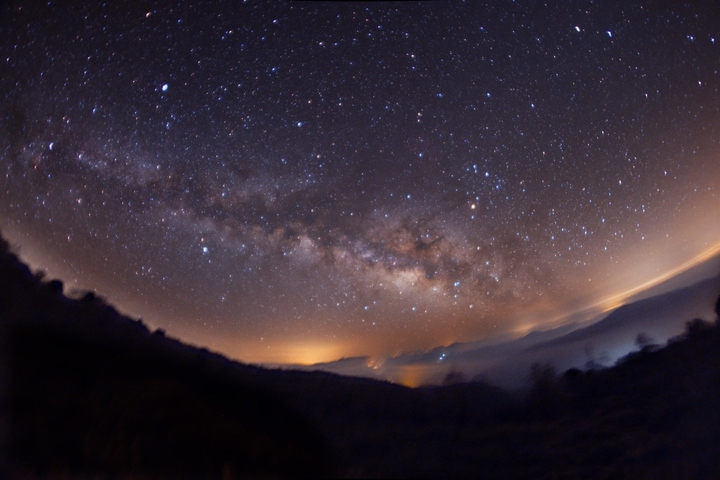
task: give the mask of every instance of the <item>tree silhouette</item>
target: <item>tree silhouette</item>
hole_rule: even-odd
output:
[[[642,349],[646,346],[652,344],[653,342],[652,338],[647,334],[643,332],[639,332],[635,340],[635,344],[641,349]]]
[[[710,322],[699,318],[694,319],[686,322],[685,325],[686,336],[689,338],[697,337],[703,333],[711,329],[712,326]]]
[[[534,362],[530,368],[529,379],[534,390],[544,390],[550,388],[555,384],[557,376],[556,371],[553,365],[549,363],[543,364],[539,362]]]
[[[452,385],[461,384],[467,382],[465,375],[462,371],[453,368],[446,374],[443,380],[442,384],[447,386],[448,385]]]
[[[49,282],[48,281],[48,286],[51,290],[57,294],[62,294],[64,289],[64,285],[63,282],[57,279],[54,279]]]
[[[720,297],[718,297],[717,301],[716,301],[714,309],[716,314],[716,319],[719,324],[720,324]]]
[[[653,338],[644,332],[639,332],[634,342],[641,352],[648,352],[656,350],[659,346],[654,342]]]

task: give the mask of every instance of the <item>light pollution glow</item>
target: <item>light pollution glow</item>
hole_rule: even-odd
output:
[[[656,12],[627,2],[605,2],[575,11],[570,5],[537,7],[476,2],[239,4],[232,2],[194,12],[153,1],[141,8],[126,2],[67,6],[10,4],[0,17],[0,205],[0,228],[32,267],[64,280],[67,292],[91,288],[127,313],[173,336],[247,362],[308,364],[352,356],[386,357],[452,343],[511,336],[594,318],[706,259],[720,249],[720,74],[720,28],[708,5],[700,3]]]

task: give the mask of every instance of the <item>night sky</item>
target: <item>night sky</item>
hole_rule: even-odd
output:
[[[720,2],[585,1],[545,5],[535,1],[455,2],[47,2],[8,2],[0,15],[0,228],[31,265],[65,281],[66,293],[92,288],[122,311],[184,341],[208,347],[247,362],[308,363],[355,355],[386,355],[556,326],[581,313],[598,314],[720,245]]]

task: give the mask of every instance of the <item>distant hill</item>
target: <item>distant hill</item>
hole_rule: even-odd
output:
[[[689,323],[685,333],[665,348],[636,351],[612,368],[592,371],[570,370],[559,376],[550,366],[539,364],[523,374],[532,381],[529,391],[509,392],[453,374],[446,375],[444,386],[411,389],[381,381],[323,373],[264,369],[231,361],[219,355],[184,344],[121,314],[94,293],[68,299],[61,283],[32,273],[0,238],[0,463],[0,478],[231,478],[284,477],[564,478],[720,478],[720,326],[698,321]]]
[[[533,361],[548,362],[562,370],[594,363],[608,365],[636,348],[635,341],[639,333],[657,344],[664,344],[668,339],[681,333],[686,320],[693,318],[713,319],[713,304],[720,291],[720,274],[677,289],[669,289],[678,283],[674,278],[652,289],[663,293],[634,301],[598,318],[588,326],[580,327],[576,324],[569,324],[543,331],[534,331],[518,339],[493,339],[476,342],[458,343],[417,353],[408,353],[385,359],[375,359],[367,357],[356,357],[299,368],[307,370],[318,369],[346,375],[355,375],[403,382],[403,371],[422,368],[423,382],[440,384],[447,372],[453,369],[460,370],[468,377],[478,376],[499,385],[515,389],[528,381],[526,373]],[[719,263],[715,257],[708,265],[699,265],[698,270],[705,271]],[[685,274],[685,280],[693,277]]]
[[[531,350],[537,350],[575,343],[598,340],[605,336],[633,338],[640,332],[644,332],[660,341],[664,341],[680,332],[682,323],[678,319],[688,319],[698,317],[708,317],[712,315],[712,303],[720,290],[720,274],[686,287],[624,305],[613,311],[600,321],[551,340],[533,345]]]
[[[337,463],[317,430],[282,400],[257,384],[258,369],[231,362],[224,358],[165,337],[161,330],[151,333],[141,322],[126,317],[91,292],[76,300],[64,296],[61,281],[42,282],[42,275],[35,275],[10,252],[4,239],[0,244],[0,297],[3,387],[2,398],[5,441],[9,454],[5,467],[22,479],[29,473],[52,478],[78,474],[164,475],[170,478],[228,478],[254,476],[334,476]]]

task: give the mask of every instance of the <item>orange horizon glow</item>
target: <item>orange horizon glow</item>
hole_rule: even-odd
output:
[[[589,308],[601,307],[601,313],[609,312],[623,306],[628,299],[660,284],[706,261],[720,253],[720,242],[702,253],[674,268],[660,275],[637,286],[620,293],[615,294],[605,299],[590,306]]]
[[[544,327],[556,328],[566,324],[565,320],[579,313],[586,312],[588,318],[596,318],[599,314],[607,313],[624,305],[627,300],[664,282],[706,261],[720,253],[720,242],[701,253],[666,272],[625,291],[617,293],[583,308],[545,320],[534,320],[525,324],[521,324],[505,333],[512,333],[514,337],[519,338]],[[298,365],[305,366],[336,361],[354,356],[364,356],[358,352],[351,353],[346,350],[344,354],[339,353],[346,348],[338,345],[315,343],[301,343],[284,344],[276,349],[282,352],[279,358],[277,352],[270,355],[255,363],[281,365]],[[427,380],[427,371],[416,366],[398,370],[397,383],[410,387],[417,387]],[[369,367],[373,367],[379,358],[393,357],[398,355],[382,355],[375,352],[365,354],[375,359]],[[425,351],[454,343],[453,341],[446,341],[423,350]],[[491,336],[474,339],[476,341],[492,338]],[[358,350],[357,346],[349,350]]]

